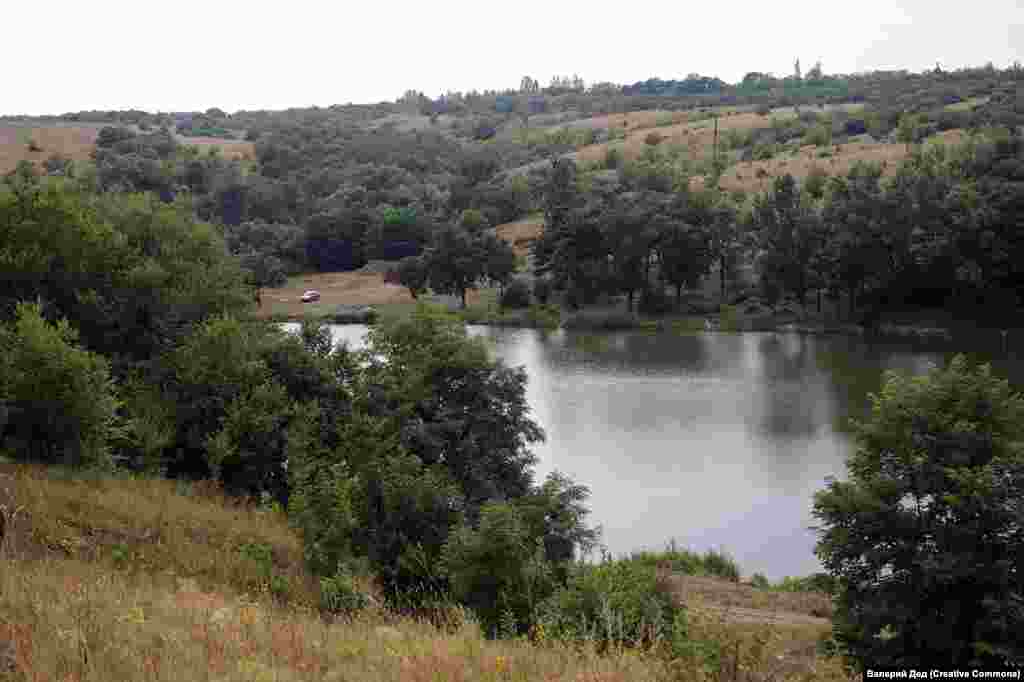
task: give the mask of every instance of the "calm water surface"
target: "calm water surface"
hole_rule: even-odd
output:
[[[845,478],[845,459],[853,450],[845,419],[865,413],[868,392],[878,391],[884,369],[926,372],[932,363],[942,364],[956,350],[993,363],[998,373],[1022,384],[1024,356],[993,331],[966,341],[866,341],[858,338],[801,336],[794,333],[697,334],[601,333],[550,332],[470,326],[469,334],[486,338],[496,357],[513,366],[524,366],[529,376],[527,395],[536,420],[545,430],[548,441],[533,448],[539,457],[538,480],[556,468],[591,488],[591,521],[604,527],[603,542],[614,555],[642,548],[662,548],[670,538],[693,550],[724,549],[735,557],[745,575],[760,571],[773,580],[821,570],[813,549],[811,498],[829,476]],[[359,325],[332,326],[335,339],[360,348],[367,327]]]

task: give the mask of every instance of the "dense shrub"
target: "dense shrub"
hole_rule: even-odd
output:
[[[673,597],[670,585],[658,573],[655,567],[636,562],[611,560],[607,557],[600,564],[577,564],[570,573],[567,586],[558,590],[540,605],[538,612],[538,624],[547,639],[594,642],[601,651],[611,646],[636,646],[649,647],[659,643],[672,643],[685,634],[683,613]]]
[[[514,634],[525,631],[532,623],[534,611],[541,600],[550,595],[554,587],[550,568],[545,558],[543,545],[536,544],[539,538],[533,537],[519,510],[506,503],[489,503],[482,508],[478,526],[474,528],[464,525],[451,533],[441,557],[453,597],[473,609],[487,634],[496,635],[504,620],[503,634]]]

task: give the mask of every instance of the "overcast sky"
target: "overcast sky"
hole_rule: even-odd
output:
[[[982,0],[968,4],[927,0],[834,2],[802,0],[775,2],[634,2],[560,0],[389,2],[376,0],[274,2],[219,0],[128,1],[124,0],[4,2],[3,79],[0,88],[0,114],[54,114],[82,110],[141,109],[150,111],[270,109],[393,100],[412,87],[434,97],[448,90],[517,88],[523,74],[548,84],[552,76],[577,74],[585,80],[630,83],[652,77],[681,78],[694,71],[735,82],[750,70],[789,74],[798,56],[805,71],[819,58],[827,74],[883,69],[979,66],[991,61],[1001,69],[1024,57],[1024,0]]]

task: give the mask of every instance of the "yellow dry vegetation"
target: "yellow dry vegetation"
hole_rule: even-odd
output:
[[[609,147],[617,148],[627,160],[638,158],[647,145],[645,139],[650,132],[655,132],[662,137],[661,145],[681,145],[687,148],[691,158],[698,158],[710,152],[714,143],[714,121],[707,118],[691,122],[683,122],[651,129],[632,126],[632,118],[641,112],[627,114],[631,124],[625,139],[583,147],[576,154],[576,161],[602,161]],[[771,118],[754,113],[726,111],[719,118],[719,136],[730,130],[744,130],[771,127]]]
[[[525,256],[529,254],[530,244],[542,235],[544,223],[543,217],[530,217],[497,226],[496,231],[497,236],[511,245],[517,256]]]
[[[222,158],[233,160],[255,160],[255,146],[253,142],[229,139],[202,137],[179,138],[179,143],[186,146],[196,146],[202,153],[215,146],[220,149]]]
[[[88,160],[95,144],[99,129],[95,127],[80,126],[52,126],[46,127],[0,126],[0,175],[5,174],[15,169],[20,161],[27,160],[38,166],[54,154],[59,154],[76,161]],[[33,141],[40,151],[29,151],[29,141]]]
[[[789,174],[798,180],[806,177],[813,172],[819,172],[831,176],[846,175],[857,162],[866,162],[880,164],[884,176],[893,176],[903,161],[908,157],[907,147],[903,144],[853,142],[824,148],[809,145],[801,147],[796,154],[783,154],[768,160],[741,162],[727,169],[721,176],[720,187],[728,191],[761,192],[770,189],[774,178]],[[944,131],[930,138],[929,143],[951,146],[960,143],[965,135],[961,129]],[[691,187],[696,188],[703,185],[703,178],[691,178]],[[818,156],[823,150],[828,152],[828,156]]]
[[[576,648],[545,639],[487,640],[468,613],[449,606],[445,629],[384,610],[376,603],[350,620],[321,617],[314,605],[319,587],[303,572],[301,542],[281,512],[233,502],[208,484],[186,486],[159,479],[76,474],[58,469],[0,463],[0,506],[9,518],[6,542],[0,546],[0,680],[44,682],[240,682],[359,681],[618,682],[677,682],[708,679],[699,661],[644,655],[627,648],[598,654],[591,642]],[[730,616],[731,604],[712,603],[720,591],[703,580],[700,591],[687,593],[690,636],[719,642],[724,659],[719,681],[848,680],[837,662],[816,655],[815,642],[827,629],[816,623],[768,622]],[[270,548],[274,574],[283,579],[287,591],[272,594],[242,549],[248,544]],[[362,580],[358,587],[379,598],[373,583]]]

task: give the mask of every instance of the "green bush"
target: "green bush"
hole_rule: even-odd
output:
[[[673,540],[667,546],[665,550],[659,551],[642,550],[634,552],[625,560],[651,567],[662,566],[675,573],[723,578],[738,583],[740,573],[738,565],[726,552],[709,550],[703,554],[679,548]]]
[[[107,359],[77,346],[78,333],[65,318],[53,325],[45,319],[38,304],[18,303],[15,310],[16,319],[9,325],[0,325],[0,453],[7,452],[14,458],[69,465],[101,465],[110,463],[109,445],[114,434],[116,413],[119,405]]]
[[[751,583],[753,587],[760,589],[768,589],[772,586],[765,575],[761,573],[754,573],[751,579]]]
[[[507,308],[527,308],[530,304],[530,286],[523,278],[515,278],[503,289],[500,301],[500,306]]]
[[[345,570],[340,570],[333,576],[320,579],[320,608],[323,613],[336,614],[349,614],[366,608],[370,603],[369,597],[358,587],[353,576]]]
[[[673,644],[685,631],[681,608],[674,600],[669,583],[660,577],[656,568],[643,563],[624,560],[611,560],[607,557],[597,565],[577,564],[570,573],[568,584],[542,603],[538,610],[538,623],[547,638],[568,641],[591,641],[601,650],[617,646],[635,646],[648,647],[660,644]]]
[[[441,561],[454,598],[472,609],[489,635],[510,634],[509,629],[524,633],[531,625],[536,606],[553,591],[553,580],[540,538],[532,537],[529,527],[516,507],[506,503],[487,503],[481,510],[479,523],[475,529],[463,524],[451,534],[443,550]]]

